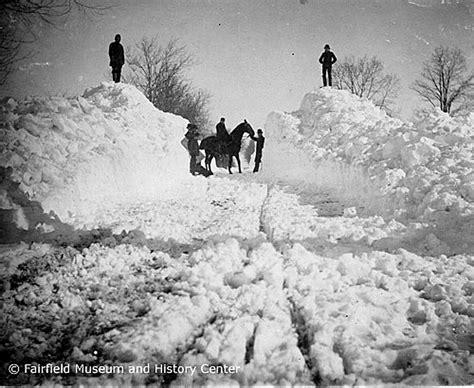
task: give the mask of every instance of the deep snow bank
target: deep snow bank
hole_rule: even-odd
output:
[[[298,111],[291,113],[272,112],[268,117],[266,124],[267,142],[264,173],[268,176],[300,179],[335,189],[343,196],[353,198],[374,213],[427,220],[433,213],[440,211],[455,212],[460,215],[473,215],[474,208],[474,113],[463,119],[457,119],[438,111],[426,115],[414,124],[391,118],[369,101],[343,91],[324,88],[307,94],[304,98]]]
[[[263,174],[270,179],[298,180],[332,190],[365,210],[371,215],[375,214],[406,221],[426,222],[448,233],[454,230],[471,230],[474,226],[474,113],[465,118],[453,118],[439,110],[426,114],[413,124],[389,117],[369,101],[353,95],[348,92],[324,88],[307,94],[304,98],[298,111],[291,113],[272,112],[267,118],[266,127],[267,141]],[[449,239],[454,246],[459,243],[452,232]]]
[[[98,87],[86,90],[82,97],[67,98],[57,97],[33,97],[20,102],[10,99],[1,104],[0,148],[1,152],[0,167],[12,167],[11,180],[21,183],[18,188],[32,200],[38,201],[46,212],[52,210],[64,220],[93,212],[99,205],[151,198],[168,197],[178,190],[180,181],[186,178],[188,167],[188,157],[180,142],[185,130],[187,121],[180,117],[159,111],[135,87],[125,84],[103,83]],[[0,208],[13,209],[20,207],[2,186],[0,192]],[[22,227],[32,227],[23,222]]]

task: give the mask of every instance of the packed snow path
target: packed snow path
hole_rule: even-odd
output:
[[[34,374],[4,375],[7,383],[46,382],[101,384],[157,383],[174,385],[195,384],[306,384],[372,384],[376,383],[431,384],[473,384],[472,330],[473,256],[421,257],[393,245],[402,242],[403,225],[393,221],[387,223],[380,217],[358,218],[355,211],[329,197],[324,201],[331,204],[330,209],[300,204],[299,187],[264,184],[248,173],[231,177],[192,178],[182,190],[187,194],[180,198],[113,207],[88,219],[76,219],[77,227],[110,229],[116,237],[121,231],[141,231],[140,238],[118,245],[116,239],[110,236],[82,251],[40,244],[24,245],[2,252],[4,283],[2,325],[12,347],[10,359],[21,365],[32,362],[78,365],[152,366],[150,373],[126,373],[121,370],[99,376],[84,373],[56,375]],[[169,369],[174,366],[188,367],[185,373]]]

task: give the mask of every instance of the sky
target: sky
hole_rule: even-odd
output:
[[[375,55],[384,63],[386,71],[397,73],[402,80],[402,89],[394,107],[402,118],[409,118],[415,108],[425,105],[410,87],[437,45],[458,46],[467,55],[469,68],[474,70],[474,0],[452,0],[450,4],[439,5],[443,0],[180,0],[97,0],[97,5],[110,4],[114,6],[102,14],[90,17],[75,13],[55,28],[37,24],[37,40],[26,48],[35,54],[24,61],[7,86],[2,89],[0,96],[23,97],[27,95],[81,95],[86,88],[96,86],[103,81],[112,81],[108,63],[108,45],[119,32],[126,52],[144,37],[156,37],[160,45],[165,45],[172,39],[177,39],[194,58],[195,64],[187,75],[195,86],[206,90],[211,96],[210,107],[211,121],[217,123],[221,116],[226,117],[227,128],[233,128],[246,118],[255,128],[264,127],[266,116],[273,111],[296,111],[305,94],[322,86],[321,69],[317,60],[327,42],[337,57]]]

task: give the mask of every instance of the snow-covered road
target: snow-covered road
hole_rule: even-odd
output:
[[[373,384],[377,383],[430,384],[472,384],[474,363],[472,353],[472,297],[474,289],[473,255],[422,257],[397,246],[406,227],[394,221],[386,222],[380,217],[358,217],[354,208],[347,208],[335,198],[323,192],[316,206],[305,204],[304,190],[289,183],[269,184],[257,180],[255,175],[246,173],[241,175],[191,178],[179,198],[117,206],[75,222],[89,229],[111,230],[114,236],[81,251],[42,244],[20,245],[2,252],[4,292],[2,296],[3,312],[1,322],[12,348],[10,359],[21,365],[30,362],[76,365],[158,366],[159,370],[142,373],[127,373],[120,370],[110,375],[94,376],[85,374],[35,375],[25,373],[6,377],[8,382],[49,382],[97,384],[161,383],[168,384],[278,384]],[[185,371],[167,369],[163,366],[188,367]],[[214,374],[209,372],[209,365],[217,368]]]
[[[432,111],[413,124],[392,118],[369,102],[343,91],[324,88],[306,94],[298,112],[272,112],[267,116],[263,170],[253,175],[244,162],[244,173],[230,176],[224,171],[206,179],[188,174],[188,155],[181,144],[187,120],[158,110],[134,87],[125,84],[103,83],[78,97],[32,97],[23,101],[3,100],[0,111],[0,216],[0,286],[0,334],[0,384],[163,385],[366,385],[370,384],[457,385],[474,384],[473,328],[474,308],[474,115],[456,118]]]

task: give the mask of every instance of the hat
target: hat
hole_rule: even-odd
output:
[[[330,49],[329,43],[328,45],[327,43],[324,47],[324,49]]]

